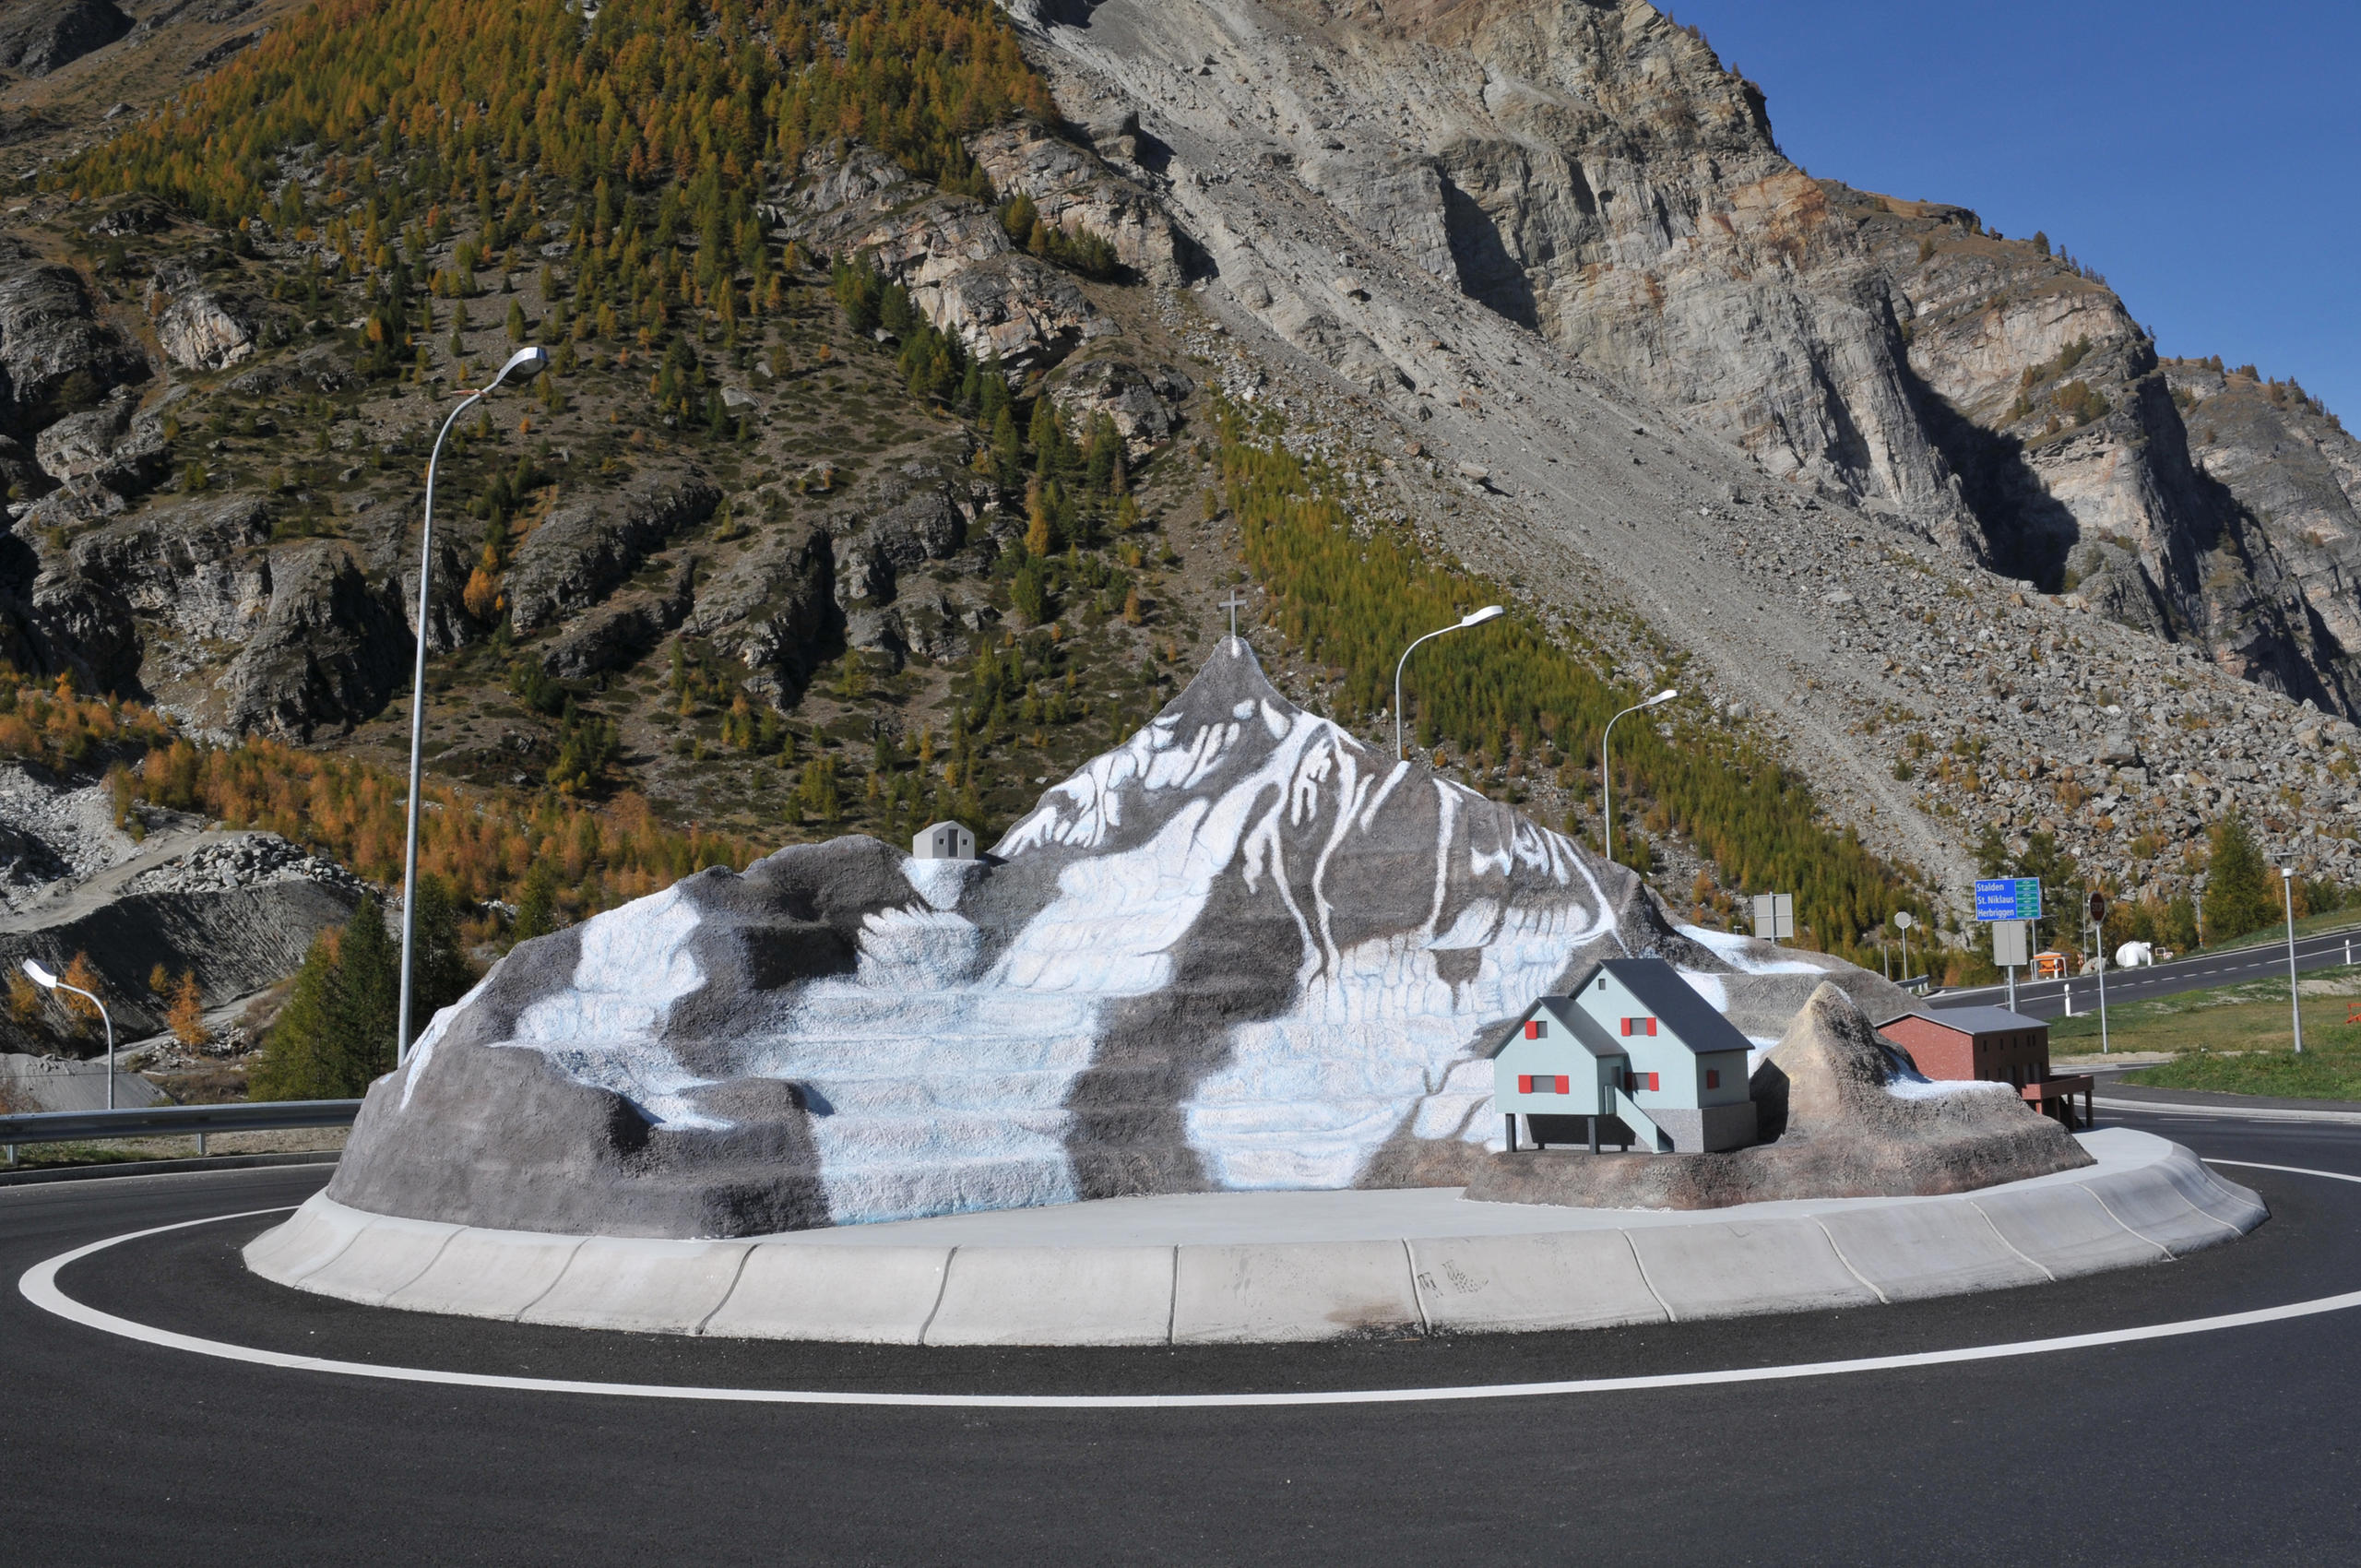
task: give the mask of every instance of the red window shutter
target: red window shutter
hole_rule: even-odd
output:
[[[1628,1037],[1632,1034],[1632,1018],[1625,1017],[1619,1020],[1621,1036]]]
[[[1660,1074],[1652,1072],[1646,1075],[1648,1089],[1653,1092],[1660,1089]]]
[[[1653,1016],[1644,1020],[1646,1035],[1650,1037],[1655,1036],[1657,1020]]]
[[[1522,1094],[1531,1094],[1532,1090],[1533,1077],[1529,1075],[1520,1075],[1517,1079],[1517,1093]]]
[[[1570,1093],[1570,1079],[1568,1075],[1560,1075],[1556,1077],[1555,1084],[1555,1092],[1560,1095],[1566,1095]]]
[[[1709,1089],[1718,1089],[1720,1083],[1720,1074],[1718,1070],[1708,1069],[1706,1073],[1706,1078],[1705,1087]]]
[[[1543,1024],[1538,1020],[1528,1020],[1525,1026],[1525,1038],[1530,1039],[1543,1038]]]

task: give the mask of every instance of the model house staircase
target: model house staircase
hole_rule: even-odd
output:
[[[1619,1084],[1609,1087],[1612,1112],[1655,1152],[1668,1153],[1674,1150],[1674,1141],[1648,1117]]]

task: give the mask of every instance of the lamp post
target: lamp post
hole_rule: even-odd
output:
[[[1500,617],[1505,613],[1503,607],[1496,604],[1481,608],[1469,613],[1457,622],[1419,637],[1407,647],[1398,661],[1394,689],[1394,708],[1396,719],[1397,762],[1406,757],[1404,737],[1404,712],[1402,695],[1402,676],[1408,656],[1423,642],[1453,631],[1469,628]]]
[[[403,897],[401,961],[396,1060],[397,1068],[406,1060],[411,1031],[418,846],[421,788],[423,721],[432,560],[433,511],[436,469],[443,442],[459,416],[516,373],[523,372],[528,379],[547,369],[549,353],[536,344],[517,350],[486,386],[469,392],[446,419],[432,449],[427,471],[415,637],[416,650],[411,720]]]
[[[105,1029],[107,1045],[106,1109],[115,1110],[115,1047],[110,1016],[101,999],[89,992],[65,982],[36,961],[29,957],[22,960],[22,968],[29,977],[44,989],[53,991],[63,990],[85,997],[99,1008]]]
[[[2300,1054],[2303,1051],[2303,1042],[2296,938],[2292,901],[2292,888],[2295,873],[2292,866],[2281,868],[2285,909],[2295,1053]]]
[[[1608,761],[1608,744],[1614,724],[1629,714],[1654,707],[1675,699],[1679,695],[1676,689],[1666,689],[1638,704],[1619,712],[1608,720],[1602,736],[1602,756],[1601,776],[1605,849],[1605,859],[1613,863],[1612,844],[1611,778]]]

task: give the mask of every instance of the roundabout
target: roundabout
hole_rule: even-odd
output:
[[[1316,1344],[1063,1348],[854,1346],[632,1334],[383,1311],[285,1289],[245,1273],[238,1251],[310,1195],[319,1173],[283,1170],[97,1182],[1,1194],[10,1355],[1,1374],[21,1434],[44,1429],[60,1465],[19,1466],[9,1515],[37,1560],[191,1559],[220,1550],[356,1561],[614,1562],[661,1538],[677,1560],[975,1562],[1067,1553],[1087,1561],[1250,1562],[1417,1554],[1443,1561],[1545,1561],[1577,1547],[1583,1499],[1609,1485],[1651,1524],[1629,1554],[1646,1561],[2180,1561],[2350,1550],[2357,1535],[2344,1484],[2361,1288],[2361,1150],[2348,1128],[2173,1119],[2171,1133],[2269,1202],[2273,1218],[2245,1240],[2165,1264],[1975,1295],[1734,1319],[1548,1333],[1373,1336]],[[73,1493],[94,1468],[120,1477],[110,1509],[77,1510]],[[2003,1471],[2007,1501],[1961,1478],[1977,1465]]]

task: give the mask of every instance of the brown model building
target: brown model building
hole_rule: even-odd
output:
[[[1920,1072],[1930,1079],[2004,1082],[2017,1087],[2028,1103],[2071,1126],[2077,1124],[2071,1097],[2082,1096],[2082,1126],[2091,1125],[2093,1081],[2089,1076],[2054,1076],[2050,1074],[2047,1023],[1999,1007],[1970,1006],[1912,1012],[1879,1024],[1879,1032],[1908,1051]]]

